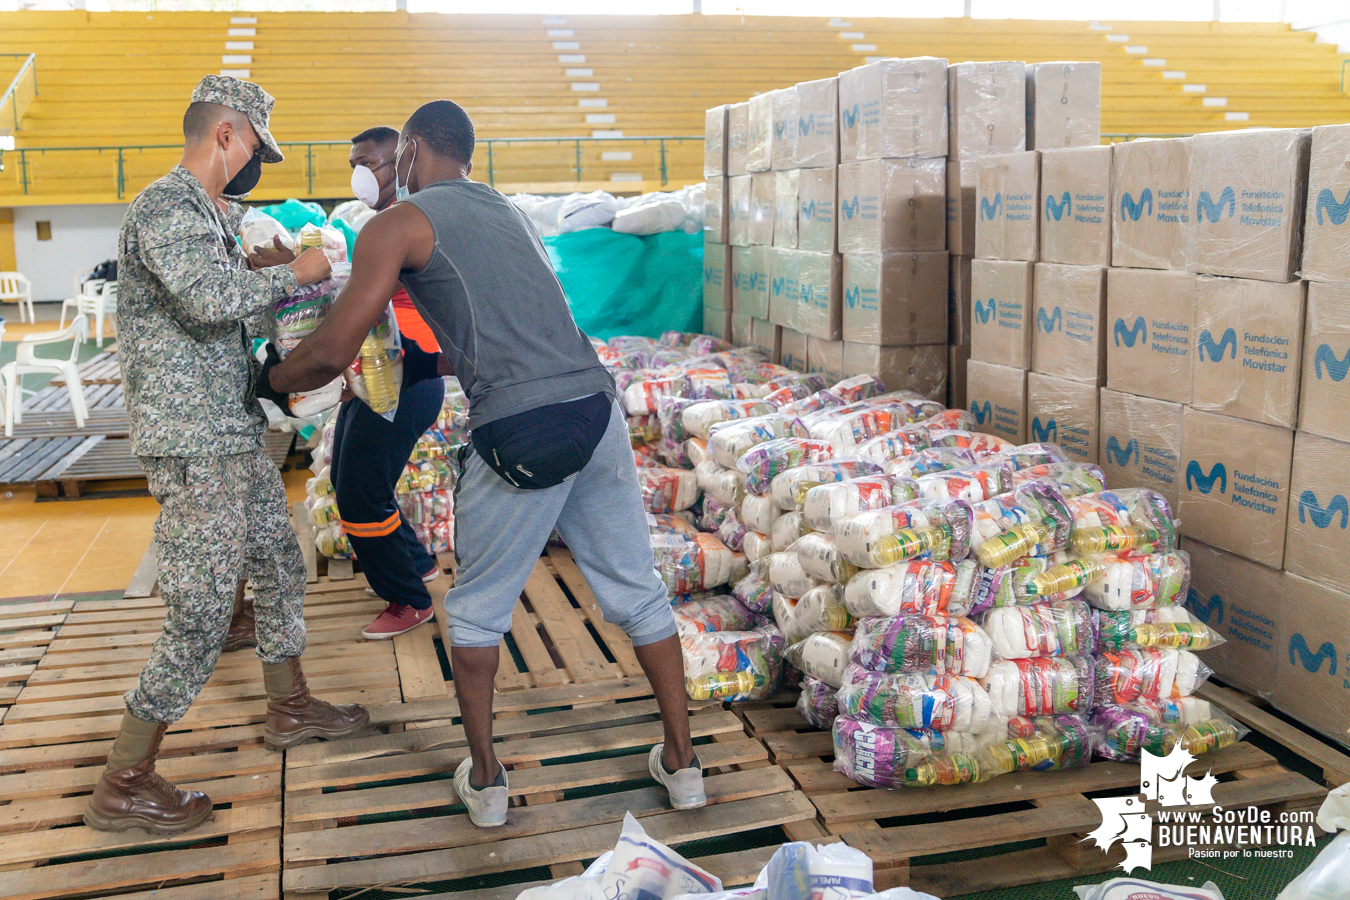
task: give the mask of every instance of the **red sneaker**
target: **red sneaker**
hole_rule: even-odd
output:
[[[418,610],[408,606],[390,603],[374,621],[363,630],[362,635],[366,640],[388,640],[405,633],[434,618],[434,610],[430,608],[423,610]]]

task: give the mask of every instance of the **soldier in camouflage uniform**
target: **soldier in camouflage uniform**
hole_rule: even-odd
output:
[[[274,254],[245,259],[234,238],[243,209],[222,199],[247,194],[257,182],[262,165],[283,159],[266,125],[274,99],[252,83],[210,75],[197,86],[184,119],[185,149],[181,164],[144,190],[128,209],[119,237],[119,345],[132,444],[161,510],[155,526],[166,620],[136,687],[125,695],[126,713],[106,766],[85,811],[85,823],[102,830],[144,829],[160,833],[184,832],[207,820],[213,805],[203,793],[179,791],[155,773],[155,758],[167,727],[185,714],[214,669],[224,642],[241,576],[254,585],[258,649],[269,699],[264,739],[274,750],[313,737],[336,738],[352,735],[367,725],[368,715],[361,706],[334,707],[310,696],[298,660],[305,646],[303,557],[289,519],[284,483],[261,447],[265,419],[256,398],[258,370],[244,323],[301,285],[319,282],[330,273],[326,258],[315,248],[296,258]]]

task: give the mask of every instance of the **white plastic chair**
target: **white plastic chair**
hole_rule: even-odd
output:
[[[84,315],[94,317],[97,340],[97,345],[101,350],[104,340],[104,323],[107,316],[115,316],[118,293],[118,286],[116,281],[101,282],[96,293],[83,293],[76,298],[78,312]]]
[[[62,304],[59,328],[64,328],[66,324],[66,314],[68,309],[74,308],[79,313],[78,305],[80,297],[86,294],[97,294],[103,283],[103,279],[96,279],[90,278],[93,269],[78,274],[73,278],[74,289],[71,297],[63,300]]]
[[[12,437],[14,424],[22,422],[21,408],[24,394],[35,394],[22,388],[22,376],[30,374],[50,374],[63,376],[70,397],[77,428],[83,428],[88,412],[78,368],[79,350],[88,333],[88,322],[83,314],[75,316],[70,326],[60,331],[28,335],[17,345],[15,361],[0,367],[0,384],[5,394],[4,413],[5,437]],[[34,351],[41,346],[60,343],[73,340],[72,348],[68,360],[37,356]]]
[[[17,272],[0,272],[0,303],[9,302],[18,302],[21,324],[25,321],[36,323],[32,297],[31,283],[25,276]]]

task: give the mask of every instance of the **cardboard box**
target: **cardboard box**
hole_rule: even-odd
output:
[[[949,264],[946,252],[848,254],[844,256],[843,275],[844,304],[842,325],[844,341],[883,346],[908,346],[945,344],[948,332],[947,307]]]
[[[1177,403],[1189,403],[1191,399],[1191,372],[1193,364],[1196,276],[1182,271],[1113,268],[1107,270],[1107,322],[1111,330],[1106,340],[1107,386],[1113,389]]]
[[[720,176],[708,176],[705,180],[705,201],[704,232],[705,240],[724,244],[728,242],[730,230],[728,178]]]
[[[946,249],[946,160],[910,158],[869,160],[841,165],[838,170],[839,211],[838,239],[842,253],[872,253],[886,251],[937,251]]]
[[[1276,670],[1273,706],[1343,744],[1350,744],[1350,634],[1350,595],[1320,585],[1296,575],[1285,573],[1279,631],[1274,655]]]
[[[734,246],[742,247],[750,245],[751,205],[752,180],[750,175],[740,175],[727,178],[727,224],[728,243]]]
[[[970,411],[977,420],[976,430],[1004,438],[1015,444],[1027,443],[1026,387],[1027,373],[1023,370],[990,364],[971,359],[967,365],[967,395]]]
[[[799,169],[775,172],[775,210],[773,246],[791,249],[797,249],[799,237]]]
[[[888,391],[913,390],[931,399],[944,401],[947,393],[947,349],[945,345],[889,347],[845,342],[843,346],[843,377],[869,373],[881,379]]]
[[[965,62],[951,66],[948,72],[950,157],[954,159],[971,159],[983,155],[1021,152],[1026,148],[1026,65],[1021,62]]]
[[[1037,150],[1074,147],[1097,147],[1100,142],[1101,110],[1101,62],[1049,62],[1026,66],[1026,148]]]
[[[703,295],[705,308],[730,310],[734,309],[732,288],[733,280],[731,257],[732,248],[724,244],[705,242],[703,264]]]
[[[1067,149],[1047,150],[1041,153],[1040,204],[1040,260],[1045,262],[1106,267],[1111,264],[1112,247],[1110,238],[1112,149],[1108,145]]]
[[[768,321],[760,319],[751,319],[751,337],[750,344],[763,350],[768,356],[771,361],[776,363],[781,358],[781,327]]]
[[[771,168],[775,171],[794,169],[798,167],[794,160],[799,126],[797,87],[793,86],[771,92],[773,116],[771,139]]]
[[[759,246],[732,248],[732,310],[739,315],[767,319],[769,313],[770,269],[770,248]]]
[[[830,341],[808,336],[807,341],[807,360],[809,372],[823,374],[833,381],[843,380],[843,341]]]
[[[748,238],[750,245],[772,246],[776,207],[776,172],[755,172],[750,177],[750,212],[748,232]]]
[[[808,353],[807,348],[808,337],[792,328],[783,327],[781,334],[781,349],[780,364],[791,370],[804,373],[808,371],[807,362]]]
[[[954,346],[967,346],[971,345],[972,287],[972,258],[950,255],[949,260],[950,268],[948,294],[948,344]]]
[[[970,326],[972,358],[981,361],[1025,370],[1031,367],[1031,349],[1034,318],[1034,264],[1030,262],[976,259],[971,262],[971,301]]]
[[[954,255],[975,256],[975,233],[977,210],[976,198],[978,165],[974,160],[961,161],[948,159],[947,168],[947,237],[948,251]]]
[[[799,169],[798,187],[799,203],[798,230],[798,249],[809,251],[834,254],[837,250],[837,167]]]
[[[966,409],[968,405],[967,384],[967,365],[971,357],[969,346],[949,346],[948,383],[947,406],[952,409]]]
[[[1039,263],[1035,266],[1034,303],[1036,321],[1032,335],[1032,370],[1100,386],[1105,374],[1105,287],[1104,270],[1100,268]]]
[[[797,330],[824,341],[839,341],[842,330],[842,260],[838,255],[813,253],[798,251],[798,280],[801,302],[798,314]]]
[[[1304,279],[1323,282],[1350,283],[1350,125],[1332,125],[1313,128],[1305,221],[1305,240],[1300,275]]]
[[[1035,261],[1039,260],[1039,153],[1032,151],[980,159],[977,164],[977,198],[978,210],[975,227],[975,256],[979,258]]]
[[[729,108],[726,104],[706,110],[705,116],[704,175],[708,178],[725,175],[727,170],[727,158],[728,144],[727,139]]]
[[[841,121],[841,162],[886,158],[943,157],[948,156],[947,87],[948,68],[946,59],[921,57],[906,59],[882,59],[842,73],[839,77],[839,105]]]
[[[1160,269],[1185,269],[1194,210],[1191,198],[1189,169],[1190,141],[1184,138],[1164,140],[1141,139],[1113,145],[1112,202],[1112,266]]]
[[[1277,645],[1283,602],[1284,577],[1282,573],[1188,538],[1181,545],[1191,558],[1191,579],[1185,606],[1193,616],[1221,634],[1227,642],[1203,651],[1202,659],[1229,685],[1270,700],[1275,694],[1276,659],[1282,651]]]
[[[1350,493],[1350,444],[1299,431],[1295,438],[1291,484],[1291,509],[1288,517],[1285,565],[1287,570],[1343,591],[1350,591]]]
[[[1099,463],[1111,488],[1135,487],[1152,489],[1166,497],[1175,513],[1180,505],[1180,462],[1182,450],[1182,405],[1107,389],[1099,391]]]
[[[1299,267],[1302,245],[1302,222],[1306,204],[1309,166],[1310,132],[1301,128],[1200,134],[1190,139],[1190,191],[1195,212],[1187,268],[1195,272],[1280,282],[1292,281]]]
[[[800,251],[775,247],[770,250],[770,282],[768,319],[775,324],[793,329],[797,328],[800,315],[801,300],[799,279],[800,275]]]
[[[1180,518],[1184,535],[1274,568],[1282,568],[1283,562],[1294,432],[1290,429],[1185,408],[1183,418]]]
[[[1305,291],[1303,282],[1282,284],[1244,279],[1201,276],[1196,281],[1195,325],[1196,346],[1192,369],[1192,407],[1269,424],[1293,427],[1296,421],[1299,385],[1302,375]]]
[[[729,339],[737,347],[752,345],[751,330],[751,324],[753,320],[750,316],[733,313],[730,320],[731,335]]]
[[[1302,384],[1300,397],[1299,428],[1322,436],[1350,442],[1350,381],[1345,377],[1350,370],[1350,285],[1334,285],[1310,283],[1308,287],[1305,339],[1302,366]]]
[[[725,340],[732,341],[732,313],[730,309],[718,309],[703,307],[703,333]]]
[[[1072,461],[1095,464],[1098,460],[1099,423],[1098,390],[1095,386],[1032,372],[1027,375],[1027,416],[1029,424],[1029,441],[1058,444]]]
[[[774,91],[767,91],[751,97],[748,103],[746,164],[747,172],[754,173],[770,171],[772,164],[772,142],[774,111]]]
[[[729,105],[727,125],[727,162],[726,175],[731,176],[748,175],[747,158],[749,143],[749,102],[743,102]]]
[[[825,79],[800,83],[796,87],[798,111],[797,142],[794,149],[793,165],[802,168],[835,167],[839,160],[839,111],[838,76]]]

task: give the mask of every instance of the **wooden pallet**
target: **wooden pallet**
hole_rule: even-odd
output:
[[[905,885],[947,897],[1108,871],[1124,858],[1119,845],[1109,855],[1080,840],[1101,824],[1101,812],[1089,797],[1138,793],[1140,766],[1101,761],[1079,770],[1008,775],[982,784],[892,791],[865,788],[834,771],[831,734],[810,728],[792,709],[771,706],[742,712],[748,730],[764,743],[773,761],[784,768],[817,809],[819,821],[829,833],[867,853],[875,862],[878,888]],[[1229,808],[1256,806],[1273,812],[1317,809],[1326,789],[1279,765],[1274,758],[1250,743],[1241,743],[1201,757],[1187,773],[1198,777],[1210,769],[1222,782],[1212,791],[1216,803]],[[957,862],[923,859],[939,854],[981,849],[980,858]],[[1186,857],[1186,850],[1155,850],[1154,861]],[[1041,844],[1031,849],[1010,847],[1029,842]]]
[[[78,366],[78,374],[83,385],[121,384],[122,378],[117,343],[113,343],[106,349]],[[64,387],[65,377],[58,375],[51,380],[50,385],[54,387]]]
[[[0,723],[4,720],[24,686],[35,671],[38,663],[57,634],[57,629],[64,623],[74,604],[72,599],[0,602]]]
[[[744,735],[739,718],[717,705],[691,704],[691,727],[705,765],[720,772],[707,778],[708,808],[674,813],[647,774],[647,751],[663,734],[645,679],[619,680],[523,689],[496,696],[498,755],[511,769],[512,810],[505,827],[486,831],[472,826],[457,799],[450,775],[467,753],[462,727],[455,724],[413,729],[408,726],[453,720],[460,712],[454,699],[400,705],[372,711],[378,726],[409,730],[327,745],[310,745],[287,752],[283,887],[290,897],[357,888],[390,887],[474,878],[489,873],[518,872],[520,883],[490,891],[466,885],[448,897],[512,897],[532,882],[527,870],[550,866],[554,876],[580,873],[581,864],[614,847],[625,812],[632,812],[651,836],[675,846],[699,839],[810,820],[815,810],[778,767],[767,766],[763,746]],[[751,882],[776,846],[698,861],[732,885]],[[380,818],[405,810],[408,815],[389,821]]]

